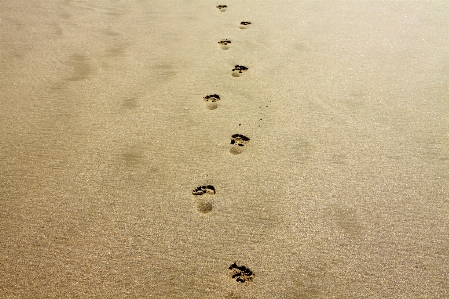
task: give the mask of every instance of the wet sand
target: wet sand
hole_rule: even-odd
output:
[[[449,6],[445,1],[383,2],[342,2],[306,1],[277,4],[266,1],[253,3],[231,0],[227,3],[147,1],[5,1],[0,6],[0,298],[449,298],[449,201],[449,129]]]

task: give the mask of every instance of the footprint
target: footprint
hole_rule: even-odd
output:
[[[218,101],[220,100],[220,96],[216,94],[211,94],[213,95],[208,95],[203,98],[203,99],[206,103],[206,105],[207,109],[212,110],[216,109],[218,107],[217,102]]]
[[[243,75],[243,73],[245,73],[248,69],[247,67],[239,65],[235,65],[234,69],[232,69],[232,76],[235,77],[239,77]]]
[[[251,25],[251,22],[249,22],[243,21],[245,22],[241,22],[239,28],[242,29],[246,29],[250,26],[248,25]]]
[[[231,141],[230,143],[232,146],[230,150],[230,153],[235,155],[240,154],[243,152],[244,148],[248,143],[250,140],[250,138],[240,134],[235,134],[231,136]]]
[[[211,198],[211,196],[215,194],[216,192],[214,186],[210,185],[206,185],[208,186],[200,186],[193,190],[192,193],[195,197],[197,205],[197,210],[201,213],[206,214],[212,211],[213,207],[213,202]]]
[[[243,283],[252,281],[254,277],[254,272],[245,266],[238,266],[236,262],[235,262],[228,268],[229,270],[229,276],[233,279],[240,283]]]
[[[217,5],[216,7],[220,10],[218,11],[225,12],[227,8],[227,5]]]
[[[229,44],[231,44],[231,41],[226,39],[223,39],[219,42],[217,43],[219,44],[221,49],[224,50],[230,49],[228,48],[230,47]]]

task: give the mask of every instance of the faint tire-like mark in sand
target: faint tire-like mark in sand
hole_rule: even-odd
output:
[[[70,58],[68,63],[71,67],[73,71],[72,70],[72,75],[68,78],[65,80],[70,81],[79,81],[87,79],[92,73],[92,68],[87,57],[83,55],[79,54],[73,54]]]
[[[131,110],[131,109],[135,109],[139,107],[139,102],[137,98],[133,97],[131,98],[127,98],[123,100],[122,105],[123,108]]]
[[[328,208],[327,213],[328,217],[336,224],[337,224],[339,229],[348,237],[352,239],[356,238],[361,236],[363,231],[363,226],[360,221],[355,209],[345,206],[335,206]]]

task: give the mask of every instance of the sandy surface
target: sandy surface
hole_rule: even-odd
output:
[[[74,1],[40,1],[2,0],[0,10],[0,298],[449,298],[449,103],[449,4],[445,1],[229,1],[223,4],[209,1]],[[229,267],[235,262],[252,270],[251,281],[240,283],[230,277]],[[250,140],[233,155],[230,142],[232,134],[246,135]],[[208,109],[203,97],[214,93],[221,97],[214,110]],[[194,196],[191,191],[201,185],[213,185],[216,191]],[[235,64],[249,67],[239,78],[231,75]],[[232,41],[228,50],[221,50],[218,41],[226,38]],[[247,29],[239,29],[240,21],[251,21]],[[227,4],[227,11],[221,13],[215,5]]]

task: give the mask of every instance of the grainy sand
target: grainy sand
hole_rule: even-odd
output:
[[[206,1],[75,1],[42,1],[2,0],[0,6],[0,298],[415,298],[449,298],[449,261],[449,5],[447,1],[248,1],[230,0],[225,3]],[[251,270],[252,278],[243,284],[231,278],[229,268],[234,262]],[[250,139],[244,146],[230,145],[232,134],[242,134]],[[211,111],[203,97],[214,94],[221,96]],[[202,195],[192,195],[192,190],[205,184],[215,187]],[[249,67],[239,78],[231,76],[235,64]],[[229,50],[221,50],[219,40],[230,39]],[[241,21],[252,22],[246,29],[238,29]],[[217,4],[227,4],[225,13],[216,9]]]

